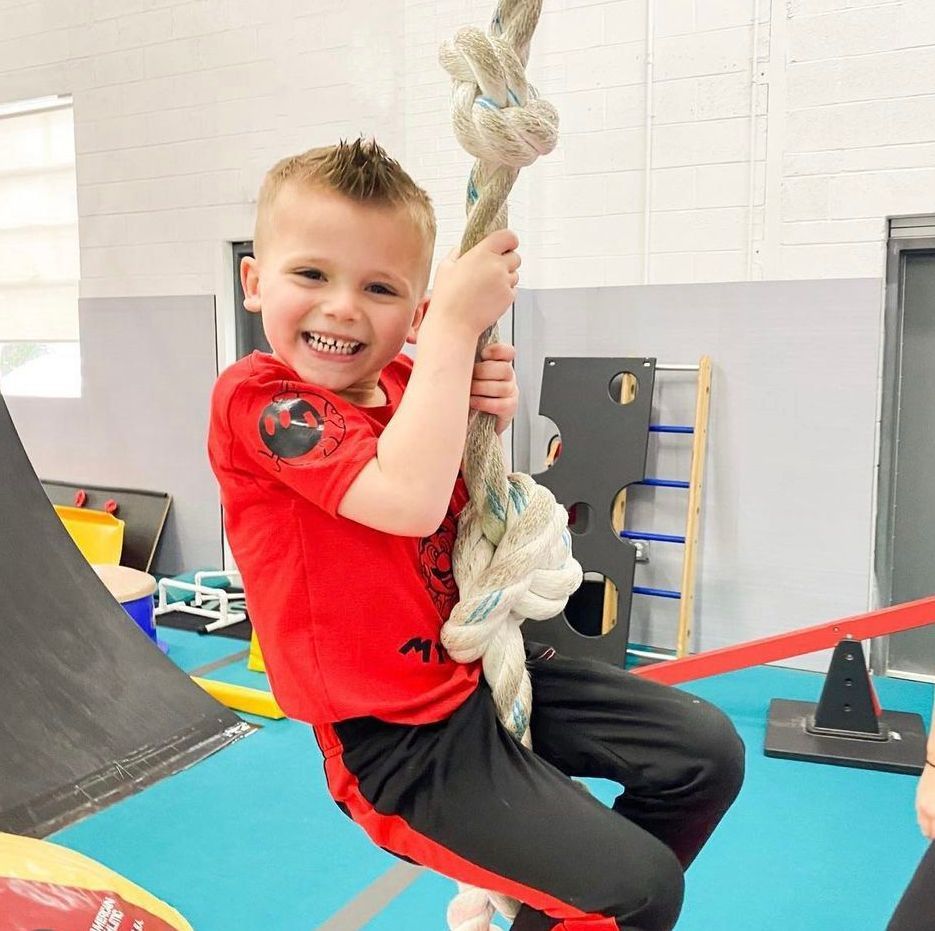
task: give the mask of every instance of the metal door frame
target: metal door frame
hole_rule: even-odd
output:
[[[908,255],[935,254],[935,217],[905,218],[891,220],[887,247],[881,379],[880,440],[879,444],[875,546],[873,566],[877,606],[884,607],[892,604],[895,515],[894,477],[897,471],[904,313],[906,259]],[[935,675],[927,676],[889,669],[889,636],[874,639],[871,645],[871,667],[873,672],[901,678],[935,682]]]

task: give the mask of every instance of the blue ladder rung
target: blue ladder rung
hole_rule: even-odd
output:
[[[682,434],[694,434],[694,426],[666,425],[655,424],[649,426],[649,431],[659,433]]]
[[[690,483],[687,481],[662,479],[656,478],[647,478],[641,481],[633,483],[634,484],[655,487],[664,487],[686,489],[690,489]]]
[[[627,539],[664,542],[672,543],[685,544],[686,540],[685,536],[663,534],[647,532],[627,531],[620,531],[620,536]]]
[[[631,592],[638,594],[680,600],[682,595],[676,591],[642,587],[634,586]]]

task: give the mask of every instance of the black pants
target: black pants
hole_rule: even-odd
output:
[[[935,844],[931,844],[919,864],[910,882],[902,896],[887,927],[887,931],[933,931],[935,927]]]
[[[395,725],[364,717],[317,729],[331,792],[342,808],[387,850],[453,878],[510,895],[526,903],[512,926],[515,931],[664,931],[673,927],[681,909],[685,871],[739,792],[744,770],[743,745],[729,720],[715,707],[682,691],[650,682],[603,663],[562,658],[549,648],[528,645],[534,698],[532,722],[534,753],[520,746],[497,721],[490,692],[485,684],[447,720],[422,726]],[[616,781],[626,788],[609,809],[568,777],[598,777]]]

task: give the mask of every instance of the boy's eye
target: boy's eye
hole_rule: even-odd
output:
[[[388,286],[380,283],[374,283],[368,286],[368,288],[375,293],[395,296],[396,292]]]
[[[314,269],[303,269],[298,271],[298,274],[311,280],[320,280],[324,277],[322,271],[312,268]]]

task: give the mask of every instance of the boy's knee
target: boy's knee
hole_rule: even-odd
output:
[[[641,849],[639,857],[628,861],[626,867],[617,868],[610,860],[593,877],[585,893],[574,901],[574,906],[589,916],[561,921],[523,905],[510,931],[554,931],[558,930],[581,931],[606,924],[600,917],[612,917],[620,928],[638,928],[642,931],[671,931],[680,915],[684,896],[684,870],[673,852],[661,842],[650,838],[645,848]]]
[[[591,915],[612,916],[622,928],[638,928],[642,931],[671,931],[681,911],[684,895],[684,869],[676,856],[670,848],[657,839],[647,836],[638,856],[628,856],[625,863],[616,864],[610,858],[599,874],[593,877],[587,894],[574,904]],[[586,921],[582,921],[580,927],[589,926]]]
[[[703,781],[710,789],[716,789],[719,796],[729,803],[737,796],[743,782],[745,770],[745,747],[730,718],[717,707],[694,697],[691,704],[697,709],[697,714],[690,726],[693,736],[693,745]]]
[[[650,851],[646,851],[639,876],[630,875],[622,877],[631,893],[636,889],[641,899],[636,907],[624,908],[619,915],[624,927],[636,926],[647,931],[670,931],[675,925],[681,911],[684,895],[684,870],[674,853],[661,843]]]

